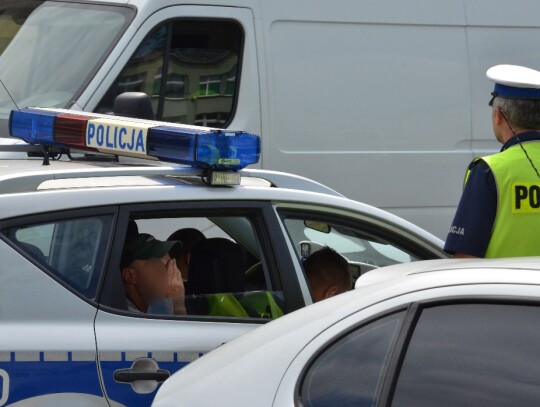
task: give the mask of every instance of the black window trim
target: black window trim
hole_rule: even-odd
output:
[[[114,228],[118,215],[118,206],[101,206],[95,207],[69,210],[55,211],[46,213],[29,215],[21,217],[6,219],[0,221],[0,239],[20,254],[33,265],[38,268],[66,289],[89,304],[97,308],[101,291],[107,268],[107,260],[111,251],[112,241]],[[63,220],[89,218],[103,215],[111,215],[111,229],[108,233],[102,269],[96,285],[96,292],[94,298],[89,298],[74,288],[36,260],[15,242],[9,239],[6,235],[6,231],[11,228],[29,226]]]
[[[295,293],[282,279],[282,274],[291,274],[282,272],[285,263],[281,257],[276,255],[282,251],[280,243],[285,244],[283,240],[275,241],[276,229],[279,225],[270,202],[264,201],[190,201],[176,202],[167,202],[132,204],[122,205],[119,210],[113,241],[113,245],[100,292],[99,305],[100,309],[109,313],[144,319],[178,320],[193,321],[264,324],[271,320],[260,318],[216,317],[192,315],[152,315],[132,313],[121,308],[124,304],[118,303],[118,294],[123,287],[118,269],[130,215],[141,216],[149,216],[155,213],[159,217],[181,212],[181,216],[185,217],[196,216],[208,216],[208,211],[217,216],[221,211],[224,215],[231,216],[238,215],[250,218],[258,236],[262,259],[267,265],[273,290],[280,290],[284,291],[285,305],[284,314],[296,309]],[[125,295],[120,301],[125,301]]]

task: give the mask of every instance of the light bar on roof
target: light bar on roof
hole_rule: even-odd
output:
[[[258,162],[260,155],[260,137],[241,131],[232,131],[203,127],[128,118],[115,116],[56,109],[27,108],[11,111],[9,126],[10,134],[31,144],[38,144],[48,146],[66,147],[89,151],[178,163],[216,170],[237,170]]]

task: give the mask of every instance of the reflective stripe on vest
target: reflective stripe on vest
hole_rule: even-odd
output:
[[[490,168],[494,176],[497,189],[497,210],[490,240],[484,258],[529,256],[540,255],[540,180],[519,145],[515,145],[502,152],[481,158]],[[540,140],[522,143],[536,167],[540,169]],[[467,182],[470,170],[468,171],[465,180]]]

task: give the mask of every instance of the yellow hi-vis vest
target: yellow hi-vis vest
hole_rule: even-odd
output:
[[[476,159],[485,161],[493,173],[497,189],[497,210],[490,240],[485,254],[486,258],[514,257],[523,256],[540,256],[540,180],[520,146],[516,144],[504,151],[496,154]],[[536,167],[540,172],[540,141],[530,141],[522,144]],[[467,171],[466,182],[469,174]]]

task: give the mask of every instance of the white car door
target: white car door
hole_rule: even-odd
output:
[[[287,267],[284,262],[292,262],[287,256],[276,257],[275,238],[284,245],[284,240],[279,232],[270,232],[265,221],[265,209],[272,209],[269,203],[215,202],[193,202],[152,203],[127,206],[121,209],[106,277],[95,323],[100,369],[104,388],[110,401],[127,406],[141,406],[150,405],[161,382],[186,365],[219,346],[293,309],[301,299],[290,288],[284,289],[278,274]],[[136,228],[138,233],[149,233],[162,242],[174,233],[187,228],[195,228],[205,235],[190,251],[189,274],[184,280],[187,315],[174,315],[160,307],[149,309],[147,313],[135,312],[127,307],[127,298],[120,271],[120,258],[126,234]],[[242,281],[235,288],[221,284],[233,273]]]

